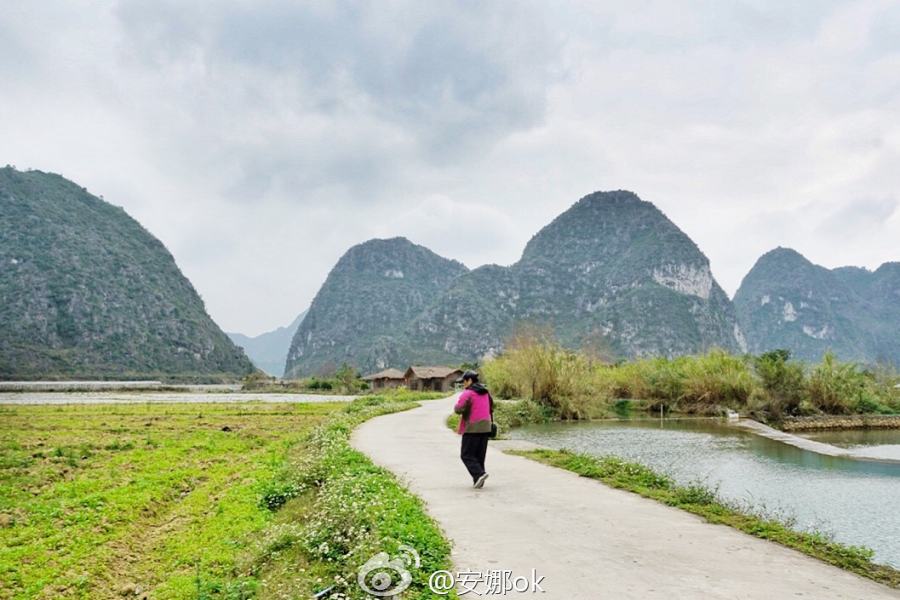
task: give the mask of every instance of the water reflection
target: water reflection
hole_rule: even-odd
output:
[[[900,568],[900,531],[894,514],[900,494],[900,464],[858,461],[853,459],[820,455],[728,426],[726,422],[715,419],[638,419],[631,420],[535,425],[511,431],[508,437],[527,440],[547,446],[597,454],[611,454],[646,464],[669,474],[681,483],[701,482],[717,491],[724,497],[779,517],[795,520],[797,529],[815,529],[829,533],[843,543],[868,546],[876,551],[876,561]]]

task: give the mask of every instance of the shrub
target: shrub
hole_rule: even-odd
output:
[[[509,341],[506,353],[485,365],[482,370],[486,382],[498,397],[511,397],[526,398],[550,408],[560,417],[566,419],[586,418],[591,412],[591,400],[596,394],[595,388],[591,385],[593,365],[585,355],[565,349],[546,333],[540,335],[520,334]]]
[[[754,360],[754,369],[762,388],[757,390],[753,397],[759,409],[772,419],[777,420],[789,415],[796,415],[800,413],[800,408],[807,396],[806,391],[804,369],[803,364],[790,362],[790,351],[779,349],[762,354]]]

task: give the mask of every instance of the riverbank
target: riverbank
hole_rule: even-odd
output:
[[[709,524],[690,514],[571,473],[489,448],[487,464],[491,475],[483,490],[473,490],[458,456],[460,439],[446,428],[446,416],[452,412],[453,399],[431,402],[418,409],[372,420],[359,427],[352,436],[353,445],[406,481],[409,488],[427,502],[428,510],[454,542],[453,569],[483,573],[492,570],[508,570],[516,577],[538,573],[548,598],[596,598],[647,599],[676,597],[697,599],[809,597],[824,600],[843,598],[899,599],[900,592],[783,547],[725,527]],[[459,519],[460,511],[479,515],[477,519]]]

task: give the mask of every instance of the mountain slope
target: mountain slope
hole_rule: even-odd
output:
[[[306,315],[307,311],[303,311],[291,324],[285,327],[280,327],[273,331],[264,333],[254,337],[250,337],[239,333],[226,333],[233,342],[244,350],[255,366],[272,375],[279,376],[283,373],[287,354],[294,335]]]
[[[36,171],[20,172],[8,167],[0,170],[0,379],[78,378],[150,378],[190,380],[231,380],[252,372],[252,364],[209,317],[199,296],[162,244],[122,210],[93,196],[84,189],[59,176]]]
[[[531,317],[530,313],[547,314],[564,341],[572,345],[580,342],[586,332],[600,332],[608,338],[617,354],[624,357],[683,354],[719,347],[734,350],[740,349],[741,338],[730,302],[712,275],[708,260],[692,240],[651,203],[643,201],[629,191],[616,191],[587,195],[537,234],[526,247],[521,261],[513,267],[524,289],[533,290],[531,307],[525,305],[523,317]],[[539,282],[550,275],[555,285],[543,287]]]
[[[887,263],[874,272],[855,267],[846,267],[830,270],[812,263],[793,249],[777,248],[762,256],[744,279],[734,298],[734,304],[751,352],[758,353],[778,348],[788,349],[798,358],[813,362],[819,361],[827,350],[833,350],[840,359],[870,362],[881,360],[900,364],[900,263]]]

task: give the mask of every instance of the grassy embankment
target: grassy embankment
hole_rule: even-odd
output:
[[[568,351],[549,340],[519,340],[502,356],[482,366],[481,372],[495,396],[516,401],[498,403],[494,416],[502,428],[555,419],[578,419],[616,416],[635,408],[656,411],[716,414],[726,409],[752,414],[761,420],[775,422],[789,415],[867,413],[891,414],[900,412],[900,391],[893,387],[900,379],[890,371],[866,371],[851,363],[840,363],[827,354],[821,363],[813,366],[790,362],[787,353],[775,352],[759,357],[735,357],[721,351],[671,360],[660,358],[615,365],[596,363],[584,354]],[[698,484],[683,486],[645,466],[609,456],[595,456],[562,450],[538,450],[519,454],[697,514],[714,523],[725,524],[758,537],[770,540],[893,587],[900,587],[900,571],[871,562],[872,550],[837,543],[822,533],[795,531],[791,526],[719,498],[716,492]]]
[[[423,562],[404,598],[428,598],[426,573],[449,566],[449,546],[422,507],[392,476],[349,447],[347,440],[354,426],[372,416],[409,408],[421,395],[370,397],[349,404],[131,405],[0,406],[0,599],[55,598],[241,599],[304,598],[335,585],[326,597],[362,597],[356,578],[358,568],[381,550],[395,556],[403,543],[417,549]]]

